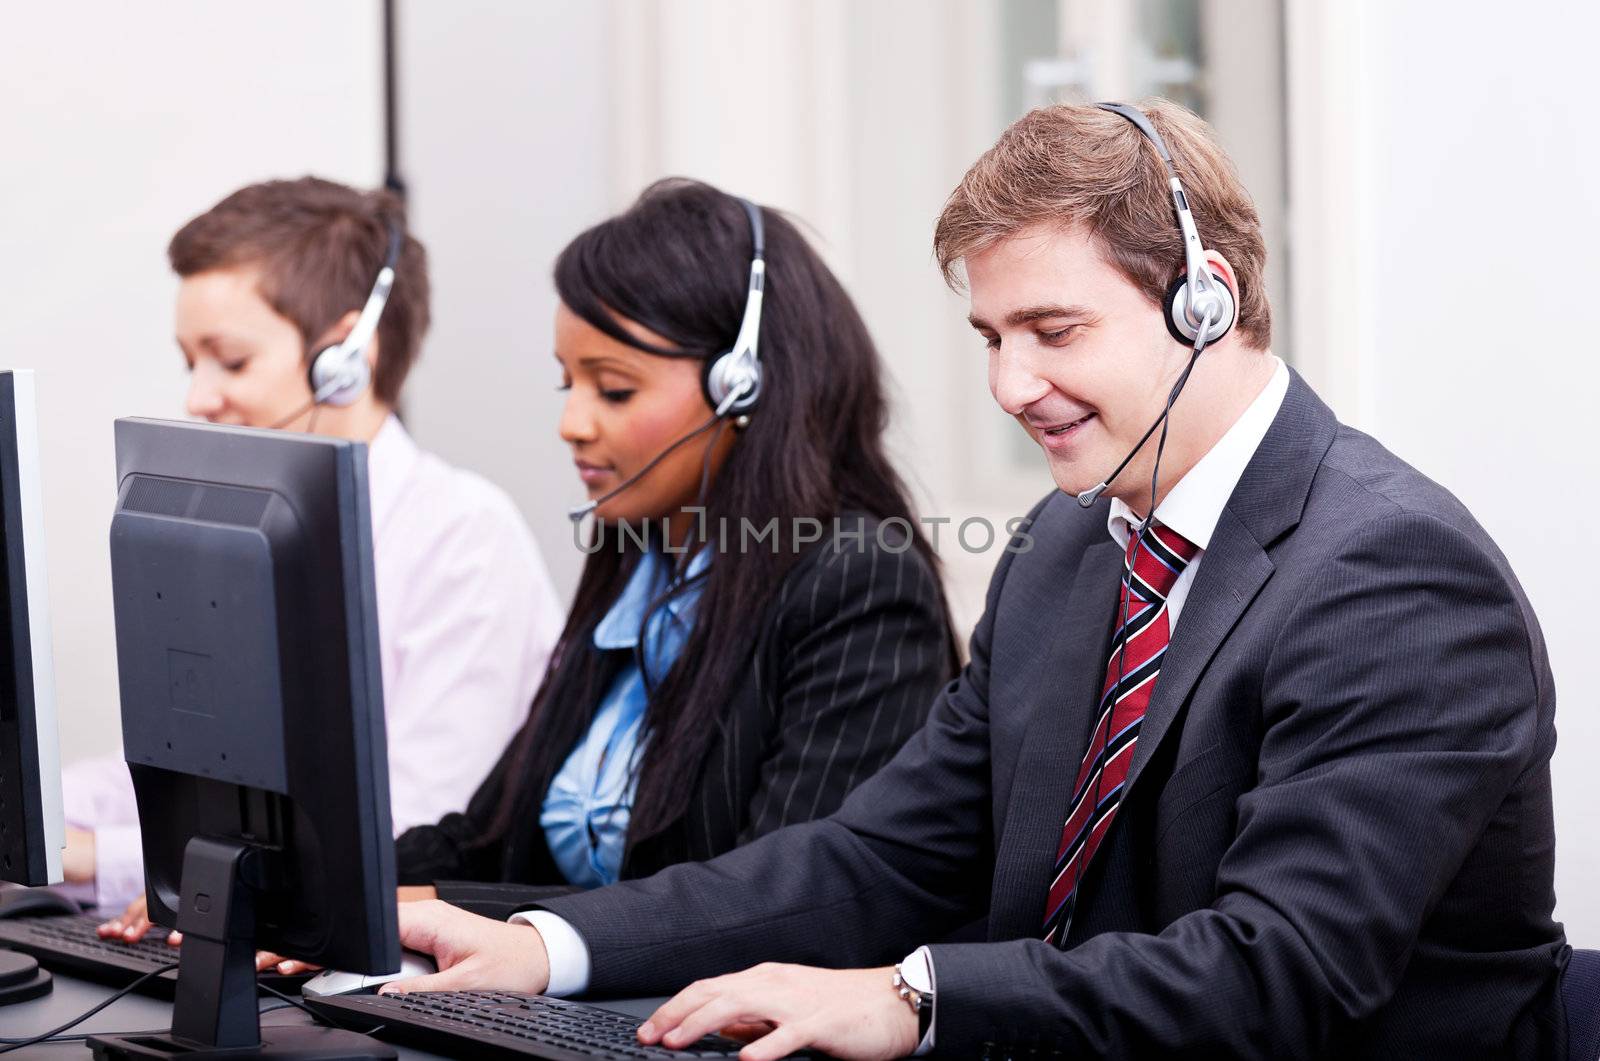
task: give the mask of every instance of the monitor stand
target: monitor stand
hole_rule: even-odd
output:
[[[98,1061],[144,1061],[179,1058],[185,1061],[264,1059],[275,1061],[392,1061],[397,1055],[393,1047],[358,1033],[314,1025],[260,1026],[255,967],[256,894],[266,887],[272,852],[243,842],[195,836],[185,847],[177,928],[184,934],[171,1031],[89,1037],[88,1043]]]
[[[40,997],[50,992],[53,985],[51,975],[40,969],[36,960],[23,954],[4,951],[0,951],[0,1006],[21,1002]]]

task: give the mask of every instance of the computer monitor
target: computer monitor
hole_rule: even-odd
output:
[[[62,880],[62,851],[65,835],[59,769],[59,739],[55,709],[33,375],[31,371],[0,371],[0,554],[0,598],[5,604],[0,610],[0,881],[25,885],[41,885]]]
[[[136,791],[151,919],[184,932],[171,1034],[92,1038],[96,1058],[238,1056],[246,1048],[261,1056],[394,1057],[391,1047],[329,1028],[260,1028],[254,966],[256,948],[357,972],[393,972],[400,963],[365,444],[322,437],[212,425],[123,418],[115,423],[118,495],[110,533],[114,611],[125,755]]]

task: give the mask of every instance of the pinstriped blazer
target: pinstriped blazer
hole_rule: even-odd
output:
[[[860,537],[855,513],[841,518],[846,533],[826,537],[790,570],[756,633],[746,677],[736,687],[683,816],[663,832],[629,842],[620,871],[623,878],[643,877],[678,862],[705,860],[791,823],[808,821],[834,812],[849,792],[889,760],[924,721],[936,692],[953,675],[953,653],[936,573],[891,525],[879,537],[877,521],[865,517]],[[567,890],[537,822],[548,777],[528,779],[518,795],[524,827],[498,843],[481,840],[502,802],[512,758],[509,748],[463,812],[407,831],[396,841],[401,882],[435,884],[444,899],[488,916],[505,916],[542,896]]]

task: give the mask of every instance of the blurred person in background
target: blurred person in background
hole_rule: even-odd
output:
[[[175,316],[176,340],[190,374],[186,412],[215,424],[312,432],[366,443],[393,824],[397,832],[463,807],[525,717],[561,625],[562,609],[534,540],[512,500],[498,487],[419,448],[395,413],[428,327],[430,288],[425,248],[407,231],[403,205],[395,196],[308,177],[244,186],[183,226],[169,243],[168,258],[179,282]],[[126,925],[130,938],[142,935],[143,866],[132,782],[120,754],[78,762],[63,772],[69,830],[64,869],[79,898],[116,911],[138,899]],[[394,279],[374,334],[361,352],[371,381],[335,403],[315,400],[310,375],[312,355],[348,337],[391,254]]]

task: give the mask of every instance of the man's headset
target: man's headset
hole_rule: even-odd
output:
[[[747,216],[751,228],[752,252],[745,307],[739,330],[731,349],[707,359],[702,376],[703,392],[714,413],[707,421],[670,444],[633,475],[600,497],[568,510],[569,519],[577,523],[594,510],[640,481],[672,452],[730,417],[738,427],[745,427],[760,398],[762,387],[762,369],[759,358],[759,336],[765,276],[764,226],[760,207],[744,198],[735,198]]]
[[[1202,350],[1231,330],[1237,314],[1233,295],[1221,275],[1207,266],[1206,250],[1201,241],[1171,155],[1160,134],[1142,111],[1124,104],[1103,102],[1094,105],[1130,121],[1155,147],[1169,173],[1169,186],[1184,247],[1185,271],[1170,284],[1163,302],[1163,314],[1168,330],[1178,342],[1194,344],[1191,359],[1171,391],[1165,409],[1120,464],[1096,486],[1076,495],[1083,508],[1091,506],[1148,442],[1157,429],[1166,423],[1172,405],[1182,390]]]
[[[1151,478],[1150,508],[1132,534],[1132,551],[1126,564],[1131,571],[1154,521],[1161,457],[1166,439],[1170,412],[1206,345],[1226,334],[1236,317],[1234,297],[1221,276],[1208,267],[1203,246],[1168,148],[1145,114],[1132,106],[1104,102],[1094,105],[1128,120],[1154,145],[1168,171],[1170,189],[1185,251],[1185,272],[1170,284],[1163,302],[1163,315],[1168,329],[1177,341],[1193,344],[1191,358],[1171,390],[1161,415],[1111,474],[1094,487],[1075,496],[1082,507],[1090,507],[1160,428],[1161,432]],[[1070,904],[1055,935],[1056,945],[1065,947],[1073,921],[1083,867],[1081,852],[1075,858]],[[1101,784],[1106,763],[1102,760],[1096,769],[1089,824],[1091,830],[1101,799]],[[1123,635],[1117,649],[1118,677],[1114,689],[1123,687],[1126,676],[1126,650],[1129,637]],[[1117,629],[1127,630],[1131,612],[1126,574]],[[1106,724],[1109,741],[1110,719],[1093,718],[1088,740],[1091,746],[1103,720]],[[1116,697],[1103,711],[1114,714]]]
[[[312,396],[309,402],[273,426],[281,428],[320,405],[345,406],[355,403],[370,383],[371,369],[366,354],[378,327],[394,283],[396,270],[404,243],[404,233],[399,225],[390,219],[387,223],[388,246],[384,261],[357,321],[344,339],[317,350],[309,359],[308,382]]]

